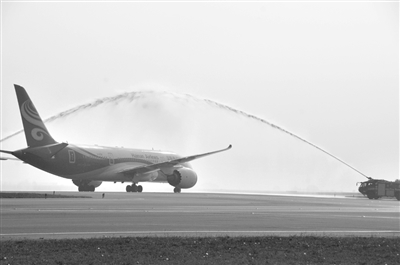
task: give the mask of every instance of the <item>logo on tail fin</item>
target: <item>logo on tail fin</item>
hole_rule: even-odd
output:
[[[28,122],[32,125],[37,126],[31,130],[31,136],[37,141],[41,141],[43,140],[45,135],[51,137],[44,126],[40,117],[36,109],[32,103],[30,99],[28,99],[22,104],[21,109],[21,113],[24,120]]]

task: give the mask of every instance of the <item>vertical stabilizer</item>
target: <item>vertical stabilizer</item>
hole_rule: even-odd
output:
[[[39,115],[33,103],[24,88],[14,84],[16,92],[22,120],[28,147],[34,147],[47,145],[57,143],[51,136]]]

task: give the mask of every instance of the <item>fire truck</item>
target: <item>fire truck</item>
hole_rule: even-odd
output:
[[[400,201],[400,181],[399,179],[395,181],[388,181],[380,179],[373,179],[369,177],[368,176],[368,181],[362,182],[358,182],[357,185],[360,184],[359,191],[361,193],[365,196],[366,196],[370,199],[378,199],[382,197],[394,197],[398,200]]]

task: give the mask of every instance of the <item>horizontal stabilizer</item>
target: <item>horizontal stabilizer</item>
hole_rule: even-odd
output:
[[[40,157],[46,159],[50,158],[55,155],[67,146],[69,145],[66,143],[55,143],[57,144],[52,144],[38,147],[30,148],[23,150],[27,153],[29,153]]]
[[[21,160],[17,158],[7,157],[0,157],[0,160],[10,160],[21,161]]]
[[[0,160],[12,160],[21,161],[21,160],[17,158],[7,157],[0,157]],[[13,153],[12,151],[0,150],[0,152],[12,155]]]

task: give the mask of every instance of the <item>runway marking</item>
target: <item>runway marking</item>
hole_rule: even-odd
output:
[[[197,212],[201,213],[206,212],[252,212],[258,214],[281,213],[287,213],[288,209],[280,209],[261,207],[243,207],[243,209],[224,207],[222,210],[218,207],[197,207],[202,209],[192,209],[193,207],[172,208],[168,210],[155,208],[128,208],[108,209],[88,207],[86,208],[19,208],[1,209],[4,211],[25,211],[29,212],[33,211],[52,212],[80,212],[84,211],[99,212],[149,212],[160,213],[169,212],[173,213],[180,212],[196,213]],[[361,213],[365,212],[388,213],[398,213],[398,208],[394,209],[388,208],[390,209],[372,209],[368,208],[356,209],[351,208],[349,209],[310,209],[297,208],[289,210],[293,213],[301,213],[305,212],[310,213],[334,213],[338,212],[349,213]]]
[[[213,234],[217,233],[222,234],[261,234],[277,234],[281,233],[290,234],[339,234],[351,233],[362,234],[368,233],[369,234],[389,233],[396,234],[400,234],[400,231],[393,230],[371,231],[366,230],[356,231],[351,230],[347,231],[324,231],[326,230],[318,231],[309,231],[301,230],[299,231],[295,230],[291,231],[289,230],[275,231],[271,230],[253,231],[236,231],[232,230],[214,231],[173,231],[169,230],[167,231],[116,231],[82,232],[65,232],[43,233],[18,233],[4,234],[0,234],[1,237],[14,236],[36,236],[43,235],[41,236],[60,235],[91,235],[114,234],[151,234],[155,235],[166,234]]]
[[[299,214],[293,213],[295,214],[286,214],[286,216],[292,215],[297,217],[304,216],[308,217],[312,215],[312,216],[316,216],[320,218],[340,217],[353,218],[363,218],[382,219],[399,219],[399,217],[397,216],[392,216],[394,217],[388,216],[377,216],[357,215],[353,216],[349,215],[327,215],[321,216],[318,214]],[[273,214],[272,212],[270,213],[254,212],[251,214],[256,215],[268,215],[277,214],[274,212]]]

